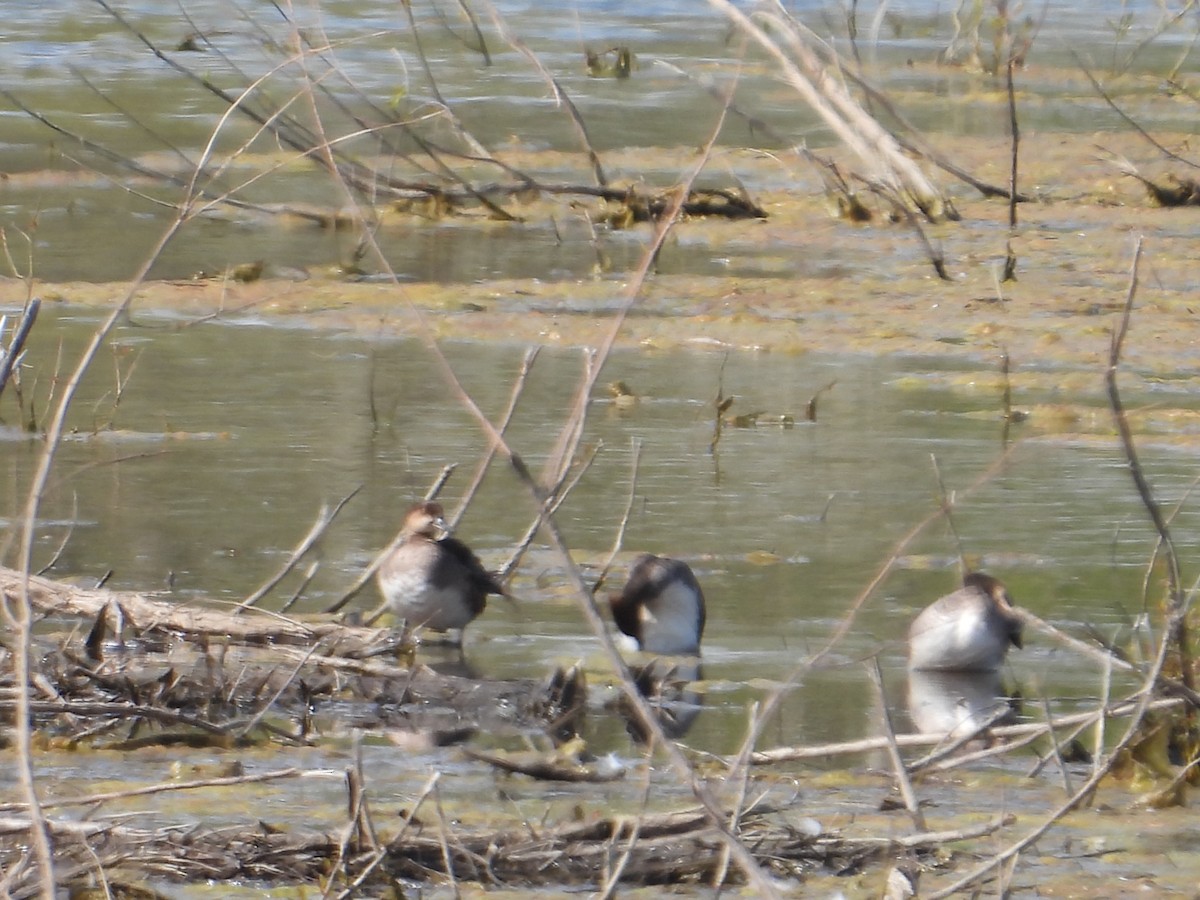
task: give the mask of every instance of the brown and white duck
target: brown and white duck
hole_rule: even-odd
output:
[[[1007,590],[1000,580],[980,572],[967,574],[962,588],[937,600],[918,615],[909,628],[909,668],[919,670],[956,671],[991,671],[999,668],[1004,662],[1009,646],[1022,647],[1022,618],[1014,608]]]
[[[506,595],[505,590],[492,573],[488,572],[467,545],[447,533],[442,506],[438,502],[424,501],[412,506],[405,515],[399,543],[381,564],[376,575],[377,583],[387,609],[404,620],[410,628],[425,628],[440,632],[463,628],[484,611],[488,594]]]
[[[690,567],[682,561],[643,553],[634,562],[622,593],[610,595],[609,600],[614,620],[620,631],[634,639],[641,651],[668,655],[698,655],[706,618],[705,600],[700,586]]]

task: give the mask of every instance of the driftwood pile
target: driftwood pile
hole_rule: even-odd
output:
[[[387,841],[374,840],[364,831],[352,828],[340,834],[279,832],[264,824],[243,830],[180,827],[146,830],[99,822],[50,821],[63,882],[86,878],[102,866],[114,883],[135,874],[179,881],[327,882],[332,871],[340,883],[335,894],[347,897],[368,886],[374,891],[397,881],[427,880],[434,876],[491,885],[526,886],[599,884],[619,874],[624,880],[641,884],[711,882],[721,866],[720,845],[708,816],[699,809],[665,814],[618,818],[535,833],[529,828],[505,833],[456,831],[448,835],[407,822]],[[897,858],[917,862],[948,842],[985,836],[1005,824],[998,818],[969,831],[918,834],[902,838],[851,838],[801,831],[766,810],[747,817],[742,828],[760,862],[778,875],[795,877],[819,867],[840,871],[856,870],[872,862]],[[0,816],[0,836],[18,835],[28,827],[27,819]],[[21,863],[12,845],[5,843],[0,852],[6,871]],[[296,777],[298,773],[290,769],[277,777]]]
[[[66,746],[127,750],[169,746],[199,749],[314,742],[308,716],[326,698],[371,710],[369,727],[389,728],[388,709],[411,729],[415,710],[436,741],[459,741],[475,728],[539,729],[555,735],[582,699],[559,672],[545,682],[477,682],[395,659],[405,652],[386,630],[345,626],[329,621],[311,624],[250,609],[235,613],[183,606],[143,593],[84,589],[34,576],[28,579],[28,601],[43,621],[32,661],[30,710],[38,740]],[[292,768],[253,774],[232,774],[44,802],[59,885],[137,885],[162,881],[235,880],[278,884],[319,882],[338,896],[377,891],[400,881],[450,879],[494,885],[590,885],[614,883],[697,883],[740,879],[737,867],[728,867],[712,817],[702,809],[606,818],[558,826],[518,822],[508,830],[435,827],[421,796],[377,832],[359,771],[345,772],[350,811],[345,826],[333,833],[276,826],[265,820],[239,827],[197,825],[194,821],[157,828],[134,827],[123,817],[79,818],[78,809],[103,810],[109,801],[242,784],[341,776]],[[971,832],[871,839],[846,837],[796,822],[764,800],[741,811],[735,830],[765,870],[792,877],[821,868],[839,871],[897,857],[915,862],[950,841],[996,830],[999,819]],[[38,887],[28,843],[29,807],[15,800],[0,804],[0,861],[11,896],[33,896]],[[10,648],[5,648],[0,668],[0,708],[9,722],[17,702]],[[0,589],[10,603],[21,595],[22,575],[0,568]]]
[[[588,814],[563,823],[521,819],[491,827],[445,821],[436,792],[440,771],[396,813],[372,815],[372,795],[359,766],[340,772],[292,767],[248,774],[236,767],[213,776],[74,797],[46,797],[40,811],[53,848],[56,881],[67,888],[104,886],[115,895],[155,896],[155,882],[233,880],[274,885],[319,884],[327,896],[375,895],[414,882],[468,881],[494,886],[605,886],[666,883],[705,884],[743,881],[746,869],[729,863],[728,840],[737,839],[763,874],[790,879],[876,867],[905,883],[957,859],[947,846],[1005,830],[1013,821],[1000,816],[953,831],[930,831],[913,803],[905,801],[916,827],[874,835],[830,832],[774,791],[734,800],[717,816],[703,807],[632,815]],[[353,724],[367,730],[420,732],[432,747],[466,740],[478,729],[540,734],[544,742],[569,747],[572,719],[586,702],[582,681],[573,671],[557,672],[544,681],[484,682],[439,673],[417,663],[387,630],[302,621],[259,611],[185,607],[144,593],[85,589],[30,576],[27,597],[41,621],[30,667],[29,708],[37,741],[47,746],[123,750],[170,746],[201,750],[318,743],[310,718],[326,702],[362,712]],[[262,783],[344,778],[348,812],[340,828],[274,824],[265,818],[237,824],[163,821],[162,803],[147,817],[108,814],[112,804],[167,793]],[[40,889],[30,839],[33,820],[24,801],[7,797],[0,807],[0,888],[13,897],[35,896]],[[888,735],[875,741],[752,752],[742,761],[752,766],[945,742],[945,736]],[[1014,748],[1039,735],[1066,739],[1102,717],[1128,714],[1129,700],[1071,718],[989,730]],[[564,781],[601,781],[596,768],[542,761],[527,766],[477,749],[467,749],[469,764]],[[9,722],[18,703],[13,647],[0,649],[0,709]],[[962,742],[897,770],[901,785],[922,766],[947,765],[946,753],[961,754]],[[10,604],[22,596],[22,574],[0,568],[0,592]],[[749,777],[738,762],[711,777]],[[1005,744],[988,740],[980,755],[1004,752]],[[304,797],[304,787],[291,783],[289,797]]]
[[[175,728],[187,733],[189,743],[200,743],[203,734],[216,746],[267,739],[306,744],[311,710],[325,698],[371,703],[378,726],[386,726],[389,709],[409,720],[416,710],[431,730],[455,729],[466,723],[476,726],[536,727],[561,717],[552,687],[535,681],[487,682],[441,673],[413,661],[412,648],[386,629],[354,627],[330,621],[311,623],[255,610],[224,611],[176,604],[145,593],[84,589],[34,576],[29,578],[29,601],[41,616],[84,621],[86,629],[37,652],[32,708],[36,725],[94,743],[100,735],[118,733],[121,749],[136,739],[145,744],[176,742]],[[0,592],[18,597],[22,577],[15,571],[0,568]],[[12,710],[11,683],[0,692],[0,710]]]

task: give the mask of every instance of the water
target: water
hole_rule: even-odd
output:
[[[686,558],[701,579],[710,604],[697,712],[682,738],[701,751],[733,753],[744,737],[748,708],[832,638],[856,598],[912,526],[938,507],[939,481],[960,494],[1003,453],[998,395],[961,385],[970,365],[927,359],[693,349],[616,351],[600,381],[625,380],[643,399],[630,410],[596,397],[583,444],[603,447],[558,516],[586,577],[595,579],[627,504],[633,440],[641,443],[636,492],[615,588],[629,553],[646,550]],[[48,575],[164,593],[180,602],[236,603],[276,571],[322,509],[364,486],[312,554],[321,564],[294,611],[319,616],[391,538],[405,509],[449,463],[459,465],[442,498],[454,507],[487,440],[445,387],[425,348],[383,326],[378,336],[282,327],[248,316],[195,324],[141,310],[100,355],[75,402],[36,530],[35,567],[59,555]],[[1074,634],[1128,638],[1154,539],[1114,440],[1047,436],[1018,425],[1010,463],[957,504],[954,523],[966,554],[1007,583],[1018,603]],[[700,4],[663,2],[638,7],[600,3],[501,4],[506,20],[576,100],[596,146],[619,176],[673,181],[682,168],[640,149],[701,145],[716,121],[712,100],[657,59],[729,80],[736,56],[723,22]],[[29,4],[0,0],[7,33],[0,85],[72,131],[162,171],[188,172],[171,147],[194,159],[217,125],[224,104],[147,55],[99,6],[81,5],[69,19]],[[21,234],[31,235],[35,272],[43,281],[128,279],[162,229],[179,189],[117,173],[117,166],[44,129],[0,99],[0,222],[22,265]],[[914,540],[817,669],[802,673],[764,732],[760,747],[877,736],[885,703],[900,731],[910,729],[903,639],[913,615],[955,584],[956,537],[940,522]],[[401,220],[379,231],[389,262],[408,280],[454,283],[509,277],[563,282],[561,313],[597,311],[570,296],[572,280],[591,277],[600,247],[618,274],[639,259],[641,234],[589,230],[580,215],[507,226]],[[594,690],[586,733],[593,750],[637,755],[617,714],[603,707],[607,671],[553,552],[536,544],[516,573],[519,612],[497,602],[467,631],[466,663],[479,679],[539,679],[555,666],[582,661]],[[489,67],[420,5],[422,40],[441,89],[458,115],[486,144],[533,166],[546,180],[588,180],[557,152],[578,142],[539,74],[483,23],[494,59]],[[1069,46],[1107,72],[1152,31],[1155,4],[1052,4],[1031,58],[1023,127],[1093,131],[1123,126],[1081,83]],[[921,128],[1004,139],[996,83],[931,64],[950,34],[939,4],[896,4],[870,53]],[[336,42],[337,75],[308,60],[358,116],[421,109],[431,95],[396,3],[355,2],[297,13]],[[259,258],[281,272],[347,261],[360,236],[221,207],[190,224],[153,269],[154,278],[184,278]],[[843,279],[887,277],[920,250],[890,230],[865,261],[849,236],[827,254],[807,254],[805,241],[763,249],[751,228],[732,227],[721,241],[671,244],[661,257],[661,273]],[[172,47],[195,28],[212,32],[222,52],[178,57],[231,89],[284,58],[263,36],[283,33],[265,6],[243,18],[222,1],[188,3],[194,26],[158,2],[121,7],[154,39]],[[408,755],[370,733],[363,751],[377,810],[409,802],[433,769],[446,772],[445,795],[475,805],[498,790],[488,772],[445,751]],[[544,349],[527,385],[509,438],[536,472],[552,448],[580,373],[579,352]],[[1064,713],[1098,696],[1102,681],[1095,665],[1033,633],[1004,674],[1036,718],[1042,698]],[[527,491],[497,462],[458,530],[491,566],[502,562],[534,513]],[[48,303],[33,337],[25,388],[44,417],[59,355],[69,370],[98,315]],[[449,362],[486,415],[499,416],[526,348],[501,342],[443,344]],[[738,102],[792,139],[823,147],[829,135],[752,55],[739,84]],[[12,389],[0,404],[0,520],[11,537],[41,445],[21,435]],[[318,747],[238,752],[252,770],[294,764],[337,772],[350,763],[349,709],[322,707]],[[343,196],[306,166],[288,165],[238,189],[243,200],[338,207]],[[277,821],[342,823],[343,793],[335,776],[298,799],[291,786],[247,794]],[[530,820],[566,820],[579,804],[579,792],[511,779],[501,791]],[[1191,452],[1145,442],[1142,459],[1168,508],[1185,495],[1195,472]],[[128,761],[43,753],[38,768],[69,780],[130,779]],[[581,49],[630,44],[644,65],[628,83],[585,77]],[[714,454],[712,401],[720,379],[736,413],[791,414],[795,427],[727,428]],[[1057,390],[1050,369],[1041,386],[1020,390],[1017,404],[1082,403],[1104,410],[1100,387]],[[1134,72],[1162,72],[1182,54],[1188,35],[1169,32],[1137,55]],[[217,177],[215,189],[232,188],[290,153],[259,139],[245,165]],[[876,795],[833,790],[807,800],[815,814],[876,811]],[[1184,104],[1146,102],[1143,126],[1192,128]],[[1184,559],[1196,552],[1197,515],[1185,502],[1173,525]],[[747,189],[821,190],[782,166]],[[165,778],[178,751],[137,753],[138,777]],[[227,154],[252,138],[253,126],[235,117],[221,127],[216,149]],[[733,119],[720,134],[722,147],[775,146]],[[1130,406],[1190,404],[1182,390],[1129,391]],[[791,7],[823,33],[838,33],[838,15],[819,3]],[[1001,801],[1039,813],[1051,805],[1038,785]],[[922,787],[945,806],[978,802],[953,785]],[[293,95],[294,65],[267,82],[274,102]],[[326,98],[322,113],[335,133],[356,126]],[[277,609],[300,585],[295,572],[262,605]],[[803,421],[808,399],[832,381],[814,424]],[[866,661],[877,655],[884,675],[882,701],[867,676]],[[659,777],[656,793],[683,800],[683,787]],[[1113,25],[1127,7],[1139,16],[1127,35]],[[1101,284],[1101,274],[1080,271],[1080,291]],[[231,805],[223,814],[242,819],[263,814]],[[646,315],[670,315],[672,301],[659,301]],[[379,149],[361,140],[347,146],[371,156]]]
[[[636,495],[624,549],[670,554],[689,560],[704,585],[711,607],[703,661],[709,696],[689,738],[703,748],[730,753],[741,737],[745,705],[827,641],[855,598],[906,532],[937,505],[933,456],[949,491],[962,491],[1002,453],[998,398],[949,390],[951,370],[928,360],[677,352],[619,353],[608,362],[602,381],[622,378],[643,397],[631,410],[599,397],[589,419],[584,446],[603,448],[558,515],[570,545],[592,579],[611,544],[628,496],[633,440],[641,443]],[[278,569],[322,507],[364,486],[319,545],[320,570],[294,610],[314,614],[334,602],[395,531],[403,511],[449,463],[460,466],[443,496],[452,509],[486,444],[480,430],[442,386],[425,349],[413,342],[228,323],[186,326],[147,317],[140,326],[118,329],[111,352],[94,366],[76,402],[38,528],[35,567],[66,544],[49,575],[96,579],[111,570],[110,588],[171,590],[178,600],[238,601]],[[1131,624],[1152,537],[1115,445],[1032,439],[1014,450],[1010,465],[961,502],[954,520],[966,553],[1008,584],[1017,602],[1079,634],[1087,624],[1110,636]],[[861,662],[878,652],[898,714],[904,716],[904,629],[921,606],[954,587],[955,542],[938,524],[919,536],[818,672],[808,673],[781,712],[776,738],[784,742],[836,740],[876,733],[878,711]],[[605,668],[573,601],[559,559],[536,544],[513,582],[521,610],[496,603],[468,632],[467,661],[480,678],[537,678],[559,663]],[[532,372],[510,431],[512,445],[536,472],[551,449],[581,369],[578,353],[545,351]],[[525,490],[497,463],[471,505],[458,533],[491,565],[500,564],[531,518],[533,506]],[[1088,697],[1099,691],[1096,668],[1032,635],[1025,650],[1015,652],[1025,696]],[[498,417],[524,354],[521,346],[446,344],[445,354],[484,412]],[[796,427],[726,428],[713,455],[711,403],[723,364],[724,392],[737,398],[731,412],[757,410],[795,416]],[[0,450],[8,519],[14,521],[39,446],[9,430]],[[60,340],[69,356],[92,323],[66,314],[39,322],[31,356],[39,373],[49,366]],[[1187,488],[1188,458],[1148,449],[1150,466],[1167,497]],[[811,394],[832,381],[815,424],[803,421]],[[1174,526],[1186,555],[1196,518],[1185,509]],[[299,585],[298,572],[263,603],[277,608]],[[621,741],[621,730],[599,727],[600,743]],[[117,365],[128,385],[113,409]]]
[[[190,78],[152,56],[133,34],[96,4],[82,4],[69,20],[13,0],[0,0],[7,30],[0,84],[12,97],[0,97],[0,170],[9,176],[0,204],[0,226],[32,237],[34,272],[50,281],[129,279],[161,231],[184,188],[127,172],[120,159],[186,181],[211,136],[216,157],[248,151],[247,164],[216,172],[211,164],[198,183],[213,197],[232,190],[251,203],[344,206],[346,197],[282,140],[255,138],[260,126],[240,114],[223,119],[228,105],[206,87],[236,92],[262,78],[244,104],[261,114],[285,106],[301,130],[310,128],[308,102],[297,88],[306,79],[320,79],[315,102],[325,131],[352,159],[382,160],[382,171],[400,180],[438,182],[437,168],[400,124],[418,120],[423,141],[433,141],[451,167],[467,171],[454,152],[467,149],[445,118],[430,118],[440,94],[468,130],[501,158],[547,182],[592,183],[587,169],[528,154],[580,148],[580,138],[545,78],[481,11],[480,22],[492,62],[475,49],[472,28],[455,12],[443,22],[435,7],[417,4],[417,30],[438,91],[430,84],[401,8],[390,2],[329,3],[296,9],[290,25],[271,6],[250,10],[219,0],[188,4],[186,20],[171,4],[123,4],[122,17],[196,77]],[[701,85],[736,86],[738,108],[769,123],[777,139],[732,114],[721,131],[721,146],[779,149],[798,143],[818,149],[832,144],[830,133],[755,50],[744,59],[723,18],[704,4],[662,2],[631,9],[588,3],[498,5],[509,34],[519,38],[574,101],[612,178],[670,184],[679,173],[623,164],[618,152],[631,148],[701,146],[716,126],[719,109]],[[1192,130],[1186,107],[1160,99],[1162,72],[1193,72],[1183,23],[1157,34],[1154,4],[1092,4],[1084,15],[1071,4],[1048,4],[1021,83],[1023,128],[1093,132],[1126,128],[1125,122],[1084,83],[1074,51],[1097,73],[1132,71],[1136,78],[1110,86],[1121,102],[1136,102],[1139,124],[1148,129]],[[1000,84],[936,61],[954,33],[942,5],[893,3],[877,33],[864,24],[875,11],[862,8],[862,39],[870,70],[925,132],[1007,138]],[[454,282],[488,278],[586,274],[597,259],[590,230],[571,227],[579,215],[564,204],[552,229],[543,221],[486,235],[448,223],[390,223],[378,234],[391,267],[406,277]],[[154,267],[155,278],[186,278],[261,259],[282,273],[345,265],[361,235],[283,224],[275,217],[219,205],[191,224]],[[583,50],[631,46],[641,66],[629,80],[586,77]],[[788,8],[847,52],[843,14],[835,7],[805,1]],[[631,265],[638,251],[619,236],[601,238],[617,269]],[[327,37],[332,52],[315,52],[301,64],[288,56],[298,28],[317,47]],[[204,53],[173,50],[196,30],[209,35],[214,49]],[[486,166],[465,173],[478,185],[506,179],[502,171]],[[683,271],[704,274],[712,263],[701,255],[676,261]],[[65,131],[57,134],[20,110],[21,103]],[[808,193],[821,189],[814,173],[800,166]],[[537,246],[540,270],[516,246]],[[390,121],[377,141],[360,135]],[[1134,13],[1128,29],[1119,24],[1126,9]],[[766,186],[752,179],[744,183],[751,193]],[[715,170],[711,176],[723,187],[732,183]]]

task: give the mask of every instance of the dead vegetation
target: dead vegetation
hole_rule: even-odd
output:
[[[1123,319],[1108,361],[1109,399],[1139,496],[1152,518],[1170,569],[1168,608],[1155,660],[1140,666],[1101,650],[1107,668],[1126,668],[1140,680],[1137,691],[1115,700],[1105,695],[1088,714],[1014,727],[988,722],[964,735],[896,735],[885,716],[877,738],[842,746],[760,747],[774,705],[850,629],[867,598],[884,582],[906,543],[928,525],[948,519],[965,489],[913,528],[848,609],[832,641],[807,658],[753,712],[742,751],[726,759],[698,758],[679,742],[613,646],[593,601],[595,590],[572,560],[554,513],[589,465],[580,436],[605,361],[672,225],[685,215],[755,218],[763,212],[742,189],[697,189],[721,123],[680,184],[648,194],[610,185],[580,116],[560,84],[546,76],[585,146],[595,184],[555,185],[511,169],[460,128],[454,149],[434,144],[406,119],[366,102],[370,117],[337,107],[382,158],[410,161],[411,151],[388,142],[394,127],[420,148],[422,177],[411,181],[370,166],[343,150],[343,137],[260,102],[252,82],[226,91],[170,56],[109,9],[157,58],[254,122],[257,132],[320,166],[346,194],[361,241],[387,267],[373,240],[377,202],[424,203],[432,216],[451,215],[468,204],[502,221],[518,217],[506,204],[524,191],[598,197],[625,205],[609,225],[651,222],[654,233],[597,350],[584,356],[576,393],[541,472],[533,473],[506,434],[507,414],[493,421],[480,410],[439,351],[426,322],[421,335],[449,393],[476,421],[488,447],[472,490],[495,457],[508,467],[516,495],[534,511],[526,542],[540,532],[561,557],[582,614],[616,674],[623,709],[653,758],[694,798],[682,809],[567,823],[518,821],[508,827],[456,826],[434,808],[439,771],[386,827],[371,811],[377,800],[355,764],[345,770],[347,812],[340,830],[281,828],[267,819],[230,828],[182,823],[155,828],[62,814],[63,805],[104,807],[114,792],[43,803],[34,760],[36,747],[133,753],[157,747],[218,748],[316,744],[313,720],[325,706],[347,706],[357,727],[442,749],[472,740],[477,730],[538,738],[545,750],[520,756],[469,746],[464,758],[521,777],[600,785],[620,775],[574,743],[576,719],[590,709],[580,673],[560,671],[518,682],[481,682],[436,672],[414,660],[411,646],[388,632],[259,612],[250,599],[236,610],[179,606],[145,594],[77,588],[31,575],[34,524],[74,389],[153,263],[153,255],[90,343],[51,408],[45,447],[23,511],[17,568],[0,572],[6,622],[0,706],[10,717],[21,796],[4,805],[3,888],[15,898],[99,885],[120,894],[125,881],[251,879],[267,884],[318,883],[328,897],[399,890],[403,881],[466,880],[489,886],[601,886],[607,896],[620,884],[747,884],[758,896],[779,896],[776,876],[800,880],[816,869],[839,872],[888,863],[910,883],[922,867],[957,869],[924,895],[941,896],[998,878],[1001,893],[1018,855],[1090,799],[1120,763],[1166,733],[1187,752],[1169,774],[1182,785],[1194,768],[1191,720],[1179,715],[1167,727],[1149,717],[1196,706],[1185,591],[1169,528],[1137,459],[1117,389],[1117,372],[1137,286],[1135,262]],[[933,222],[955,217],[947,199],[839,82],[826,81],[828,52],[778,9],[752,22],[730,7],[731,19],[779,63],[781,72],[876,171],[851,177],[827,169],[833,185],[863,184],[919,231],[918,214]],[[999,814],[971,827],[933,832],[925,827],[914,776],[1013,752],[1040,738],[1039,765],[1062,760],[1085,728],[1095,735],[1091,770],[1080,784],[1064,783],[1062,804],[1031,825]],[[852,836],[795,822],[788,805],[755,793],[750,768],[866,752],[884,748],[911,828],[888,823],[875,836]],[[110,154],[107,161],[183,189],[156,253],[203,209],[244,202],[233,189],[213,188],[224,165],[205,153],[184,180]],[[120,793],[122,797],[319,777],[291,767],[253,775],[230,774]],[[717,386],[712,447],[715,454],[723,424],[766,424],[758,413],[743,422],[722,419],[733,401]],[[287,62],[321,60],[330,47],[310,43]],[[216,50],[212,34],[190,36],[180,51]],[[303,99],[338,105],[315,78]],[[633,58],[619,56],[612,77],[633,77]],[[1119,719],[1126,727],[1114,743],[1105,737],[1104,723]],[[905,761],[902,748],[933,745],[933,753]],[[813,393],[806,418],[815,424],[818,399],[833,383]],[[1016,202],[1016,127],[1009,195]],[[470,175],[478,164],[496,173],[496,182]],[[295,566],[311,543],[306,537],[287,563]],[[975,483],[983,483],[1006,464],[1004,456]],[[781,428],[796,424],[791,414],[779,414]],[[19,356],[17,341],[10,341],[6,358]],[[73,133],[93,153],[107,152]]]
[[[626,773],[566,756],[587,702],[573,675],[559,672],[545,682],[484,682],[437,673],[420,663],[379,660],[381,646],[395,653],[386,631],[325,624],[310,625],[255,611],[238,614],[178,606],[140,594],[81,589],[34,577],[28,595],[43,625],[85,625],[36,641],[30,707],[36,743],[43,749],[134,754],[157,747],[229,751],[264,744],[305,745],[322,739],[311,723],[329,706],[350,707],[354,727],[395,736],[396,745],[448,748],[481,732],[550,735],[558,750],[515,754],[465,747],[468,759],[526,778],[601,784]],[[56,879],[63,887],[163,880],[247,879],[271,883],[321,882],[329,891],[377,891],[399,882],[442,877],[497,886],[587,885],[611,879],[630,884],[703,883],[739,878],[721,865],[722,835],[705,808],[612,817],[584,823],[544,823],[537,828],[438,827],[421,809],[422,797],[391,827],[366,813],[371,789],[352,768],[346,773],[351,814],[343,830],[320,831],[273,824],[268,816],[240,827],[141,827],[101,817],[77,822],[63,811],[179,791],[200,791],[332,776],[293,767],[246,774],[237,765],[214,776],[44,802],[47,830],[55,848]],[[1003,816],[956,830],[873,836],[812,828],[767,792],[736,813],[733,835],[772,876],[801,879],[817,871],[843,871],[902,859],[916,868],[946,866],[948,846],[985,837],[1014,824]],[[21,838],[30,827],[23,803],[0,804],[0,832],[19,840],[0,845],[12,897],[31,896],[34,874]],[[881,742],[758,751],[748,760],[757,766],[867,752]],[[1040,725],[994,729],[993,754],[1024,746],[1035,736],[1096,721],[1089,715]],[[11,652],[4,652],[0,709],[9,714],[15,705]],[[942,770],[974,759],[957,752],[978,736],[966,735],[939,754]],[[2,571],[0,589],[10,604],[20,589],[21,573]],[[907,748],[944,744],[944,736],[893,736]],[[1112,715],[1128,715],[1129,705],[1113,707]]]

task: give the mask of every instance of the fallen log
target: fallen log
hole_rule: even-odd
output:
[[[103,614],[112,633],[128,628],[139,634],[153,633],[213,638],[226,638],[243,643],[309,645],[322,641],[330,652],[345,656],[366,652],[386,637],[388,632],[383,629],[347,626],[333,621],[307,623],[294,618],[254,610],[228,611],[163,599],[154,592],[88,589],[30,574],[27,582],[20,571],[0,567],[0,591],[8,602],[20,602],[26,582],[30,606],[41,615],[95,619]]]

